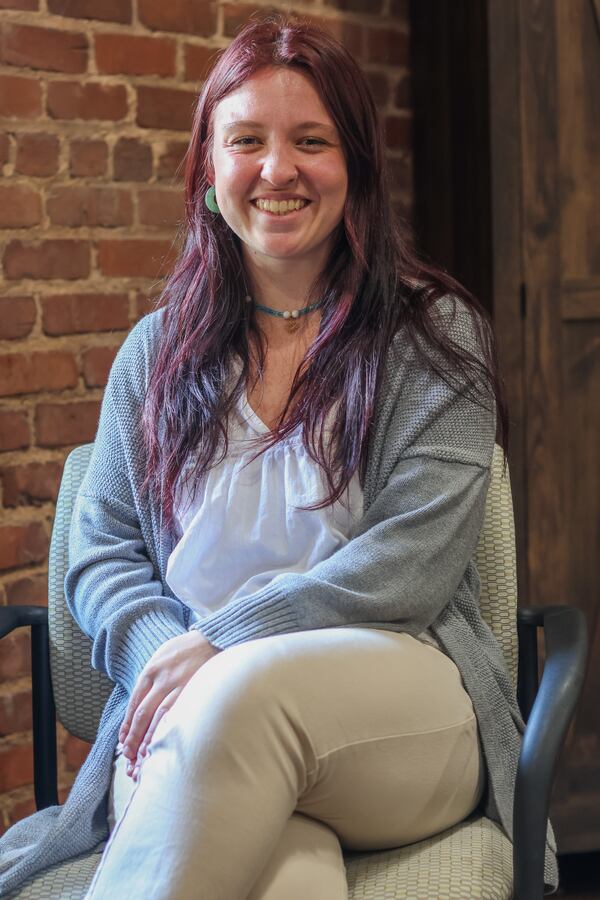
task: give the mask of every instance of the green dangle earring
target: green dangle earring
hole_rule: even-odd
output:
[[[205,195],[205,202],[207,207],[214,213],[219,213],[220,211],[216,199],[216,193],[214,185],[211,185],[207,191]]]

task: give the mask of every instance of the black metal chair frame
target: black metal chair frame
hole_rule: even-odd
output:
[[[584,615],[579,609],[566,606],[519,608],[517,620],[519,646],[518,701],[527,725],[520,755],[515,788],[513,828],[514,900],[542,900],[546,831],[552,785],[558,757],[582,687],[587,659],[587,629]],[[34,771],[34,788],[37,810],[58,804],[57,781],[56,716],[50,668],[48,613],[46,607],[17,605],[0,608],[0,639],[20,626],[31,626]],[[544,629],[545,659],[541,680],[539,680],[538,631],[540,627]]]

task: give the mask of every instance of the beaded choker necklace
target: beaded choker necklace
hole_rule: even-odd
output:
[[[249,294],[245,298],[247,303],[254,303],[255,308],[270,315],[285,319],[288,332],[295,332],[300,326],[299,318],[316,309],[323,305],[323,300],[300,309],[296,309],[289,311],[284,311],[276,310],[253,301]]]

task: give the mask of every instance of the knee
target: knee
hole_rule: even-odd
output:
[[[230,647],[213,657],[198,670],[185,687],[168,715],[171,722],[175,717],[180,725],[189,724],[192,728],[195,721],[207,724],[211,719],[223,726],[231,718],[246,717],[255,724],[262,712],[271,709],[281,695],[283,686],[287,681],[286,672],[290,667],[285,653],[278,642],[271,637],[247,642]]]

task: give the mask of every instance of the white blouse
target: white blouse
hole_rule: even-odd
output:
[[[324,509],[308,511],[294,508],[324,499],[326,492],[322,469],[312,460],[303,446],[300,428],[250,462],[257,449],[256,438],[270,430],[251,409],[244,391],[232,413],[228,425],[229,450],[226,458],[208,471],[193,492],[189,475],[196,459],[190,460],[181,474],[175,493],[175,523],[178,542],[169,557],[166,578],[173,592],[196,613],[196,620],[236,599],[252,594],[285,573],[307,571],[349,541],[353,527],[363,516],[363,493],[356,473],[341,499]]]
[[[356,472],[341,499],[323,509],[306,511],[294,507],[311,504],[326,497],[325,482],[321,467],[311,459],[304,447],[300,428],[250,462],[257,448],[256,438],[270,430],[252,410],[244,390],[227,424],[229,447],[227,457],[209,470],[193,491],[191,473],[195,460],[193,454],[183,469],[175,490],[174,513],[177,541],[168,561],[166,579],[172,590],[192,611],[190,625],[232,601],[250,595],[290,572],[305,572],[347,543],[363,514],[363,492]],[[418,640],[440,647],[428,630],[418,636]],[[325,426],[326,434],[331,432],[333,410]]]

